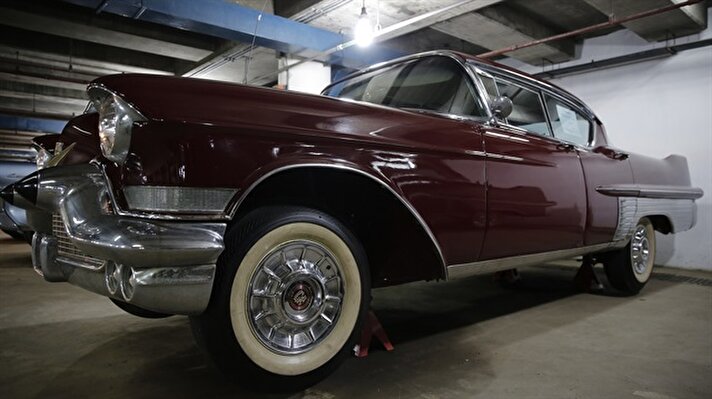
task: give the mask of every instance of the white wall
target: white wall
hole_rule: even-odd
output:
[[[639,153],[662,158],[670,154],[680,154],[687,157],[693,185],[701,187],[706,195],[698,201],[698,225],[690,231],[674,235],[658,235],[657,264],[687,268],[712,270],[712,46],[697,49],[682,52],[670,57],[564,77],[551,81],[575,94],[588,104],[605,124],[610,141],[617,147]],[[581,59],[561,66],[566,66],[641,51],[651,47],[659,47],[665,43],[649,44],[626,30],[584,42]],[[677,41],[696,41],[712,36],[710,28],[706,32]],[[531,73],[542,71],[535,68],[517,66]]]
[[[319,62],[310,61],[294,66],[279,74],[278,79],[278,85],[285,87],[288,90],[292,90],[315,94],[319,94],[331,81],[331,69],[330,65],[325,65]],[[291,65],[299,61],[298,60],[283,58],[279,62],[280,68],[287,64]]]

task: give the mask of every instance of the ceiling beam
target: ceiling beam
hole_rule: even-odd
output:
[[[690,35],[704,30],[707,26],[707,8],[704,1],[699,3],[687,6],[660,14],[624,23],[623,26],[634,32],[643,39],[652,42]],[[583,0],[604,14],[618,19],[635,14],[680,3],[680,0]]]
[[[77,90],[52,86],[38,85],[38,84],[14,81],[4,79],[4,74],[0,73],[0,91],[11,91],[23,93],[27,93],[33,95],[44,95],[56,97],[60,97],[70,99],[78,99],[85,104],[88,99],[84,89]]]
[[[442,32],[465,40],[487,49],[497,49],[552,36],[558,33],[552,28],[533,19],[525,13],[507,7],[506,3],[498,6],[486,8],[476,12],[468,13],[433,26],[432,28]],[[511,52],[509,56],[534,65],[563,62],[575,58],[575,43],[571,38]]]
[[[35,117],[20,115],[13,115],[4,113],[0,113],[0,129],[7,130],[29,132],[37,132],[60,133],[66,124],[66,119],[52,119],[44,117]]]
[[[74,90],[84,91],[89,81],[81,82],[72,81],[57,77],[53,77],[46,75],[42,75],[23,72],[18,71],[6,72],[0,68],[0,80],[5,81],[12,82],[27,83],[36,85],[53,87]]]
[[[22,93],[20,94],[13,92],[0,91],[0,112],[7,113],[22,113],[30,115],[39,113],[56,115],[61,118],[68,119],[75,115],[81,114],[84,110],[87,102],[83,104],[68,104],[60,98],[47,97],[39,98],[33,98],[27,96]]]
[[[6,51],[11,51],[16,54],[35,54],[36,56],[57,61],[62,61],[69,67],[74,64],[83,65],[90,65],[118,72],[154,73],[158,72],[174,74],[177,70],[193,64],[190,62],[169,57],[145,53],[128,49],[72,39],[16,28],[0,26],[0,45]]]
[[[0,12],[3,16],[1,24],[27,30],[35,31],[68,38],[117,47],[191,61],[197,61],[208,55],[211,51],[136,35],[88,25],[58,18],[0,6]]]
[[[335,47],[347,40],[341,34],[314,27],[234,3],[220,0],[203,0],[199,2],[190,0],[143,0],[139,2],[131,0],[113,0],[109,2],[98,0],[63,0],[66,2],[96,9],[102,5],[106,5],[101,11],[170,26],[220,38],[247,43],[254,42],[257,46],[270,48],[292,54],[298,54],[305,57],[319,56],[322,52]],[[367,50],[352,48],[344,49],[338,61],[353,66],[360,66],[392,58],[400,54],[376,47],[372,47]],[[206,53],[193,61],[201,60],[210,54]]]
[[[63,104],[72,107],[84,108],[88,101],[86,99],[70,98],[55,95],[38,93],[17,91],[15,90],[6,90],[0,87],[0,97],[27,100],[50,103]]]

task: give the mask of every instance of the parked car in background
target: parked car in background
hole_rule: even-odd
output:
[[[16,239],[25,240],[31,240],[32,232],[29,228],[26,217],[25,210],[19,207],[8,204],[0,198],[0,230]],[[9,185],[33,172],[37,169],[35,163],[15,159],[13,160],[7,160],[0,158],[0,188]]]
[[[61,135],[35,139],[47,151],[62,143],[62,165],[44,169],[3,190],[3,198],[27,209],[29,223],[37,233],[32,243],[36,270],[48,281],[67,281],[107,297],[131,313],[153,317],[175,314],[189,315],[197,341],[221,369],[247,384],[273,389],[309,385],[328,374],[352,349],[369,306],[371,288],[422,280],[448,280],[586,254],[603,263],[610,285],[625,293],[636,294],[649,280],[655,257],[655,230],[667,234],[688,230],[695,225],[695,201],[703,192],[691,186],[686,158],[674,154],[660,161],[610,146],[602,123],[585,103],[562,89],[500,65],[455,52],[443,51],[414,55],[368,68],[329,85],[320,96],[195,79],[129,74],[102,77],[87,88],[94,108],[70,121]]]

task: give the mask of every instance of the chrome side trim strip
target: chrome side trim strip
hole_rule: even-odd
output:
[[[299,168],[332,168],[355,173],[367,177],[376,182],[385,188],[401,202],[417,220],[428,236],[436,249],[443,268],[443,275],[446,276],[446,272],[445,268],[446,262],[440,244],[423,218],[411,204],[397,192],[383,181],[365,171],[341,164],[311,163],[305,163],[303,164],[297,164],[289,165],[277,168],[263,175],[250,185],[247,189],[243,191],[239,199],[234,205],[229,213],[231,219],[234,217],[239,207],[253,190],[261,183],[270,177],[276,174],[287,170]]]
[[[704,193],[702,189],[695,187],[688,187],[664,185],[647,185],[625,184],[616,185],[598,186],[595,190],[602,194],[610,196],[625,197],[653,198],[664,199],[685,199],[694,200],[702,197]]]
[[[451,280],[486,274],[518,267],[528,266],[592,253],[599,252],[625,245],[625,243],[613,242],[584,247],[524,255],[468,263],[452,265],[447,266],[447,280]]]

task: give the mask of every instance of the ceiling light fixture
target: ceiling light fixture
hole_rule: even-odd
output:
[[[374,29],[366,10],[365,0],[363,0],[361,11],[361,13],[356,24],[354,31],[355,40],[357,45],[361,47],[366,47],[370,45],[373,41],[374,35]]]

